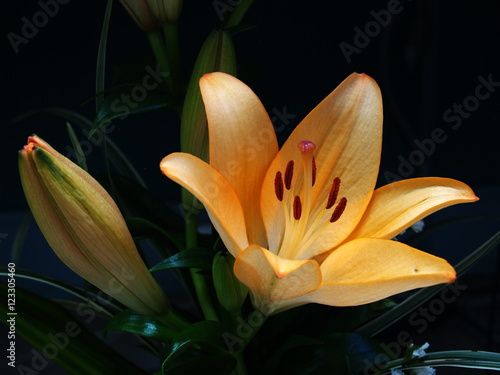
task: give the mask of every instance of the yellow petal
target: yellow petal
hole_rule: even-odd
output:
[[[200,87],[207,114],[209,129],[209,140],[210,164],[224,176],[234,188],[242,205],[246,220],[249,239],[251,243],[258,243],[266,247],[266,239],[259,206],[262,182],[265,174],[278,149],[277,141],[272,123],[264,107],[256,95],[247,86],[237,79],[225,73],[212,73],[202,77],[200,81]]]
[[[234,266],[234,272],[240,281],[249,287],[252,293],[254,307],[266,315],[274,313],[276,308],[282,302],[302,296],[318,288],[321,282],[321,275],[318,263],[312,260],[301,261],[299,260],[290,260],[279,257],[267,250],[255,245],[251,245],[240,254],[236,259]]]
[[[245,249],[248,245],[245,222],[242,207],[234,190],[223,176],[208,164],[190,154],[180,153],[173,153],[164,158],[160,164],[160,168],[165,175],[188,190],[202,202],[206,209],[215,228],[226,246],[233,256],[237,256],[241,250]]]
[[[423,218],[441,209],[458,203],[473,202],[478,200],[470,187],[459,181],[446,178],[415,178],[391,183],[376,190],[368,207],[362,219],[354,231],[349,237],[350,239],[368,237],[390,239]]]
[[[398,242],[388,240],[363,238],[353,240],[341,246],[331,253],[321,265],[323,283],[316,291],[302,298],[308,302],[312,302],[334,306],[353,306],[373,302],[405,291],[437,284],[453,282],[456,276],[454,269],[443,259],[418,250]]]
[[[279,246],[276,234],[283,233],[283,211],[274,193],[274,179],[277,171],[283,171],[289,160],[295,160],[295,165],[300,165],[301,155],[297,148],[298,143],[305,140],[316,144],[315,157],[317,169],[316,182],[312,190],[312,221],[308,225],[314,234],[307,245],[303,246],[301,258],[306,259],[332,248],[345,239],[359,221],[372,195],[377,177],[381,152],[382,128],[382,101],[379,87],[373,79],[364,74],[353,73],[345,80],[310,113],[298,126],[290,136],[272,164],[264,181],[261,206],[271,250]],[[335,177],[340,177],[341,183],[337,203],[341,197],[347,198],[347,206],[341,218],[333,224],[329,222],[335,206],[327,210],[326,203]],[[301,183],[301,178],[297,176],[297,181],[292,183]]]

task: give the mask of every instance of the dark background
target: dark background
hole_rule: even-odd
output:
[[[500,84],[484,99],[473,99],[481,78],[500,83],[499,61],[500,7],[498,1],[416,1],[402,0],[386,26],[380,26],[363,46],[355,43],[356,34],[374,22],[374,14],[388,9],[389,1],[354,1],[350,2],[269,0],[255,2],[242,23],[256,27],[234,36],[240,76],[253,88],[271,114],[285,112],[296,117],[283,125],[278,118],[275,126],[285,125],[279,136],[281,142],[306,114],[353,71],[368,73],[380,84],[384,101],[384,137],[380,185],[389,182],[385,176],[415,177],[438,176],[455,178],[470,185],[481,200],[477,203],[449,208],[425,220],[426,228],[450,219],[464,219],[431,232],[415,246],[444,258],[455,264],[497,231],[500,205],[499,142]],[[39,114],[14,123],[13,119],[29,110],[55,106],[73,110],[91,119],[96,115],[94,102],[83,105],[95,92],[96,57],[105,5],[104,1],[72,1],[60,6],[58,11],[16,54],[7,37],[9,33],[22,34],[23,16],[30,20],[42,8],[34,1],[3,2],[0,6],[2,99],[0,106],[0,164],[2,172],[0,183],[0,244],[2,265],[7,263],[15,232],[27,209],[17,174],[17,152],[25,143],[28,135],[36,133],[61,151],[69,144],[64,120],[51,115]],[[422,334],[405,318],[381,339],[389,343],[399,332],[406,331],[419,345],[429,340],[432,351],[454,349],[500,350],[498,319],[499,260],[495,251],[459,281],[468,286],[454,303],[449,304]],[[167,154],[178,149],[178,118],[171,112],[162,110],[115,121],[111,137],[127,155],[153,191],[166,202],[178,202],[177,189],[159,172],[158,163]],[[119,2],[115,1],[110,27],[107,60],[107,87],[144,76],[144,67],[153,63],[146,37],[134,24]],[[221,25],[212,0],[193,3],[185,2],[179,25],[183,65],[188,73],[208,32]],[[17,263],[19,267],[71,280],[72,276],[52,254],[34,226],[26,243],[26,251]],[[429,139],[436,128],[441,128],[447,137],[419,162],[414,162],[419,144]],[[459,127],[444,114],[465,102],[475,107],[463,115]],[[95,175],[104,171],[101,154],[97,150],[88,155],[90,172]],[[359,49],[347,60],[340,47],[343,42]]]

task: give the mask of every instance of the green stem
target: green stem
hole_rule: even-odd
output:
[[[242,0],[235,8],[223,23],[223,29],[227,29],[236,26],[238,26],[241,22],[244,16],[254,1],[255,0]]]
[[[252,340],[268,318],[257,311],[255,311],[249,315],[249,322],[255,314],[258,314],[259,319],[259,323],[256,325],[249,323],[252,328],[248,337],[241,338],[243,342],[240,349],[233,354],[234,358],[238,361],[235,369],[232,375],[247,375],[247,370],[244,361],[243,353],[246,347]],[[233,328],[237,330],[242,321],[241,311],[237,311],[231,313],[231,317]]]
[[[172,91],[172,75],[166,50],[165,49],[162,36],[161,31],[152,31],[147,33],[148,39],[152,49],[154,55],[157,62],[160,66],[162,72],[168,73],[168,76],[166,78],[166,83],[169,89]]]
[[[243,351],[240,351],[234,354],[235,359],[236,357],[237,363],[235,370],[234,368],[233,375],[247,375],[247,370],[244,361],[243,355]]]
[[[183,73],[180,58],[180,53],[179,44],[177,23],[165,23],[163,26],[164,37],[166,50],[166,55],[171,72],[172,86],[172,91],[174,95],[178,96],[182,93],[183,87]]]
[[[202,311],[206,320],[220,321],[216,313],[211,300],[209,290],[203,275],[199,271],[201,270],[191,268],[190,270],[196,293]],[[198,215],[190,215],[186,223],[186,249],[195,248],[198,246],[198,235],[197,231],[198,227]]]

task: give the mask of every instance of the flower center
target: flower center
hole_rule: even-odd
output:
[[[298,144],[302,161],[297,169],[294,160],[290,160],[286,166],[284,172],[280,171],[276,172],[274,184],[276,198],[283,203],[285,223],[283,235],[278,252],[280,256],[290,259],[297,259],[305,252],[315,238],[316,233],[320,233],[322,227],[338,221],[342,215],[347,205],[347,199],[343,196],[337,203],[341,182],[340,178],[335,177],[323,209],[313,211],[312,202],[312,194],[315,183],[317,170],[314,155],[316,145],[310,141],[303,141]],[[330,220],[325,220],[324,209],[332,212],[328,216]]]

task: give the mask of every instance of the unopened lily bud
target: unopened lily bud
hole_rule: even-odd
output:
[[[28,143],[19,153],[19,165],[21,181],[28,204],[41,231],[49,244],[59,258],[73,271],[103,291],[133,310],[145,315],[156,316],[165,314],[168,309],[166,297],[157,282],[149,272],[138,252],[124,219],[115,203],[101,185],[85,171],[53,149],[50,145],[35,135],[28,138]]]
[[[199,81],[202,76],[207,73],[219,71],[236,76],[236,60],[234,48],[230,35],[226,32],[222,30],[214,30],[206,39],[200,51],[193,69],[185,98],[181,119],[181,150],[196,156],[208,162],[208,129],[206,113],[199,86]],[[183,189],[182,194],[182,202],[187,211],[199,210],[200,206],[199,202],[189,193]]]
[[[237,279],[233,272],[234,259],[232,255],[225,252],[218,252],[214,258],[212,268],[213,280],[217,296],[220,303],[227,311],[232,312],[240,309],[248,293],[248,288]]]
[[[182,7],[182,0],[147,0],[150,8],[155,17],[162,23],[176,23],[179,17]]]
[[[208,156],[208,137],[207,120],[199,86],[199,80],[204,74],[214,72],[224,72],[232,75],[236,75],[236,61],[233,43],[229,34],[222,30],[216,30],[211,33],[203,44],[198,56],[191,76],[186,95],[182,113],[181,128],[181,151],[200,157],[207,162]]]
[[[119,0],[132,18],[136,23],[143,31],[148,32],[161,29],[161,25],[158,19],[154,15],[149,6],[147,0]]]

